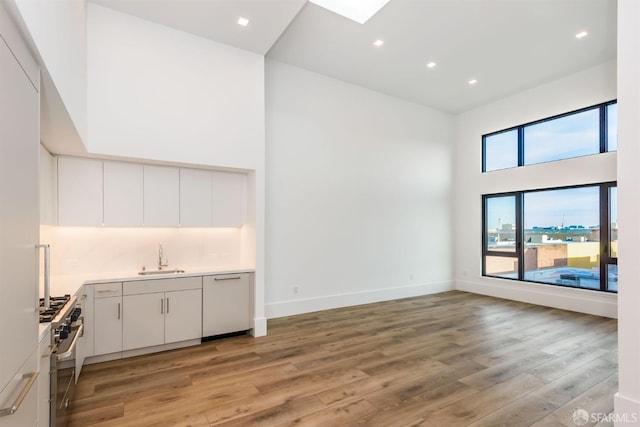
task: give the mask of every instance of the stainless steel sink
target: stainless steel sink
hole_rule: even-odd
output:
[[[185,273],[185,270],[181,269],[168,269],[166,270],[143,270],[138,272],[138,275],[155,275],[174,274]]]

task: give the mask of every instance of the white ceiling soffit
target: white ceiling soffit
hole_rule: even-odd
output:
[[[304,5],[307,0],[89,0],[94,3],[153,22],[263,55],[269,50]],[[240,17],[250,20],[246,26],[237,25]]]
[[[267,57],[398,97],[454,113],[461,112],[551,80],[612,60],[616,57],[616,0],[392,0],[363,25],[359,24],[311,3],[307,4],[268,53]],[[584,29],[589,35],[578,40],[574,35]],[[373,46],[376,39],[385,42],[379,47]],[[468,83],[472,78],[478,81],[473,86]],[[425,66],[430,62],[437,64],[431,68]]]

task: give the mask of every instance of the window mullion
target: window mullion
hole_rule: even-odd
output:
[[[516,241],[516,252],[518,260],[518,280],[524,280],[525,263],[524,262],[524,232],[523,207],[524,199],[522,191],[515,194],[516,200],[516,233],[515,237]]]
[[[609,257],[610,252],[609,225],[608,227],[609,219],[609,185],[605,184],[600,184],[600,222],[599,226],[600,230],[600,266],[599,264],[600,272],[600,291],[606,291],[607,273],[607,266],[610,256]]]
[[[518,127],[518,167],[523,166],[525,165],[524,160],[525,162],[524,155],[524,128],[525,127],[522,126]]]
[[[608,135],[607,115],[606,113],[607,109],[607,105],[601,105],[599,109],[599,116],[600,136],[599,134],[600,142],[600,153],[605,153],[608,149]]]

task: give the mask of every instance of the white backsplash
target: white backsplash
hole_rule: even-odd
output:
[[[241,265],[243,260],[242,251],[242,228],[122,227],[63,227],[42,225],[40,232],[40,241],[51,245],[51,276],[102,274],[106,273],[137,272],[144,266],[149,270],[157,269],[159,244],[163,244],[163,255],[168,261],[167,269],[176,268],[188,270]]]

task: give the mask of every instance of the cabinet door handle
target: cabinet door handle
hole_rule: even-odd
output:
[[[118,314],[117,319],[120,320],[121,318],[121,303],[118,303],[118,308],[117,312]]]
[[[237,280],[241,279],[241,276],[237,276],[233,277],[225,277],[221,278],[215,277],[214,280],[216,281],[233,280]]]
[[[164,299],[162,299],[160,300],[161,304],[161,314],[164,314]]]
[[[166,298],[166,313],[169,314],[169,298]]]
[[[36,381],[38,377],[39,373],[37,371],[32,373],[26,374],[23,375],[23,379],[29,378],[29,379],[25,386],[17,397],[13,404],[9,408],[0,409],[0,417],[14,414],[18,410],[24,399],[29,392],[33,385]]]

